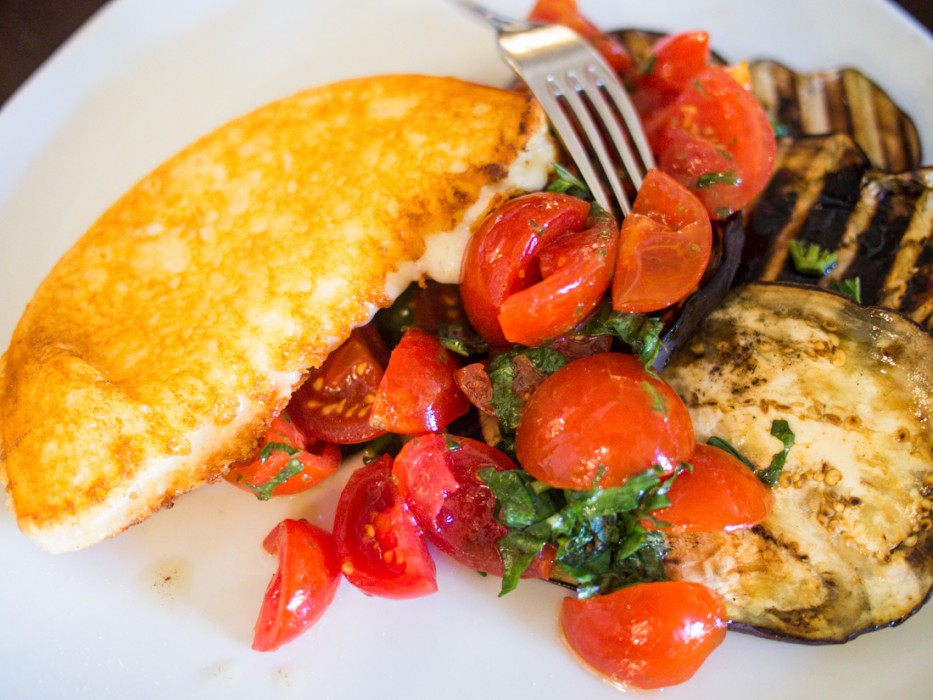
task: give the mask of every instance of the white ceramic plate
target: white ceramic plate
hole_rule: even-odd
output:
[[[340,479],[310,494],[265,505],[224,484],[203,488],[125,534],[83,552],[51,557],[20,535],[10,514],[0,513],[0,696],[11,699],[74,698],[414,698],[612,698],[618,693],[580,668],[559,642],[555,615],[563,592],[554,586],[531,581],[503,600],[496,597],[497,584],[439,558],[439,594],[409,603],[374,600],[343,584],[331,609],[311,632],[274,654],[250,652],[251,629],[274,561],[259,546],[263,537],[282,516],[305,517],[329,528]],[[3,347],[33,290],[55,261],[107,205],[149,169],[210,128],[262,103],[309,86],[355,75],[404,71],[451,74],[498,84],[508,80],[489,31],[443,0],[199,0],[115,0],[82,29],[0,112],[0,337]],[[918,121],[926,145],[933,148],[933,72],[933,41],[902,15],[881,0],[679,1],[644,3],[583,0],[584,11],[603,26],[711,30],[715,47],[728,58],[772,55],[802,70],[851,64],[867,70]],[[868,635],[841,647],[801,647],[732,634],[690,683],[664,692],[665,698],[922,698],[933,688],[933,645],[929,644],[930,607],[902,626]],[[531,2],[497,2],[496,7],[524,15]]]

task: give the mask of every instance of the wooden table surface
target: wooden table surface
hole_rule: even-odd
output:
[[[60,44],[97,10],[110,0],[0,0],[0,106]],[[897,2],[921,22],[929,31],[933,31],[933,0],[888,0]]]

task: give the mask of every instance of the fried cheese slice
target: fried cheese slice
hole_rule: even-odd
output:
[[[123,531],[189,490],[217,478],[231,462],[254,454],[267,427],[308,371],[380,307],[388,305],[411,281],[424,277],[457,282],[462,251],[474,223],[507,196],[543,187],[555,154],[540,107],[528,96],[447,78],[398,74],[351,80],[306,91],[261,108],[214,131],[154,170],[121,198],[66,253],[38,289],[13,334],[0,379],[0,449],[10,501],[21,530],[52,553],[80,549]]]

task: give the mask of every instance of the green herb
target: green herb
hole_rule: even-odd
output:
[[[646,520],[657,522],[649,513],[669,505],[668,491],[673,479],[667,478],[659,466],[627,479],[620,487],[584,491],[554,489],[538,481],[522,470],[498,471],[491,469],[479,471],[479,475],[490,487],[498,500],[497,517],[510,532],[498,542],[505,566],[501,596],[517,587],[520,576],[546,545],[556,547],[555,564],[576,582],[580,598],[610,592],[635,582],[664,580],[663,560],[667,546],[662,532],[645,529],[642,522]],[[680,473],[687,466],[683,465],[674,474]]]
[[[780,419],[773,421],[770,431],[771,435],[778,438],[783,444],[783,450],[773,455],[769,465],[766,469],[760,469],[728,442],[720,437],[711,437],[707,440],[708,444],[723,450],[738,458],[756,474],[762,482],[770,486],[775,486],[785,465],[788,454],[795,441],[795,436],[786,420]]]
[[[588,201],[592,201],[593,197],[588,187],[578,176],[559,164],[555,163],[554,167],[556,178],[548,185],[547,190],[551,192],[563,193],[578,197]]]
[[[660,334],[664,326],[660,320],[643,314],[628,313],[613,311],[609,302],[604,302],[582,330],[585,335],[610,335],[618,338],[636,354],[644,367],[649,368],[654,362],[661,347]]]
[[[520,354],[539,372],[549,375],[561,368],[567,361],[558,351],[549,348],[539,347],[514,350],[497,356],[490,363],[487,370],[492,386],[492,406],[498,420],[505,450],[512,451],[515,430],[527,397],[519,395],[515,388],[516,371],[515,360]]]
[[[667,416],[668,414],[668,406],[665,398],[650,381],[644,380],[641,385],[651,401],[651,408],[652,412]]]
[[[483,354],[487,353],[489,348],[488,343],[477,335],[468,337],[464,334],[458,334],[457,331],[448,326],[438,331],[437,337],[443,347],[461,356],[466,357],[477,354]]]
[[[791,430],[786,420],[776,420],[772,423],[770,434],[780,440],[783,445],[783,450],[775,454],[772,458],[768,468],[759,474],[759,478],[765,483],[771,486],[776,484],[785,465],[788,454],[795,441],[795,435]]]
[[[265,501],[270,499],[275,488],[303,470],[305,466],[294,456],[301,451],[288,443],[270,442],[264,445],[260,453],[260,462],[265,463],[273,453],[283,452],[290,456],[289,462],[270,480],[257,486],[246,483],[243,484],[254,492],[259,500]]]
[[[838,291],[847,296],[857,303],[861,304],[861,298],[860,277],[855,277],[834,282],[830,285],[832,289]]]
[[[368,464],[377,459],[382,455],[387,454],[394,457],[402,447],[402,441],[401,436],[393,433],[386,433],[363,443],[361,451],[364,464]]]
[[[805,244],[793,239],[789,245],[789,250],[795,270],[801,274],[822,276],[831,270],[836,264],[838,260],[838,254],[821,248],[816,244]]]
[[[790,135],[790,130],[788,126],[775,120],[776,119],[770,119],[771,126],[774,133],[775,138],[781,138]]]
[[[739,184],[740,178],[734,170],[729,170],[720,172],[709,172],[699,176],[696,181],[696,187],[701,189],[713,186],[719,184],[724,184],[732,186]]]

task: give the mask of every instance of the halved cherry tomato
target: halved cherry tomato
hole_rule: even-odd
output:
[[[350,583],[371,595],[397,599],[423,596],[437,591],[435,566],[421,533],[392,480],[392,457],[384,455],[369,464],[358,469],[352,474],[339,498],[334,525],[334,535],[343,573]]]
[[[375,328],[370,325],[353,331],[348,340],[332,352],[319,368],[312,370],[305,382],[294,394],[286,409],[303,434],[329,442],[340,444],[352,444],[366,441],[382,434],[383,430],[373,427],[369,421],[370,410],[389,355]]]
[[[585,490],[618,486],[628,477],[658,464],[668,473],[694,453],[695,441],[691,419],[682,401],[669,385],[645,370],[634,356],[620,353],[602,353],[573,361],[550,376],[537,388],[526,403],[516,433],[516,454],[521,466],[536,478],[557,488]]]
[[[740,460],[723,450],[699,443],[690,462],[694,469],[678,474],[668,493],[671,506],[651,512],[657,519],[670,524],[672,532],[694,532],[729,531],[752,526],[762,521],[772,509],[772,495],[770,489]]]
[[[628,74],[628,85],[632,92],[632,98],[641,115],[649,116],[669,105],[705,68],[709,62],[709,34],[704,31],[692,31],[664,37],[654,44],[646,61]]]
[[[670,176],[657,169],[649,171],[636,197],[631,214],[625,218],[621,229],[615,275],[612,282],[612,307],[618,311],[645,313],[667,308],[684,298],[696,287],[708,265],[712,248],[712,227],[704,206],[694,195]]]
[[[542,280],[518,291],[503,301],[498,319],[505,337],[510,342],[533,346],[561,335],[579,323],[595,309],[609,287],[612,277],[618,239],[618,229],[614,218],[607,212],[597,209],[588,216],[585,230],[547,239],[539,249],[538,262]]]
[[[459,363],[453,354],[442,345],[436,337],[418,328],[409,328],[403,335],[399,343],[393,350],[373,403],[370,418],[371,425],[382,430],[402,434],[420,434],[442,430],[452,421],[469,411],[470,403],[457,384],[455,378]]]
[[[716,66],[707,66],[667,108],[647,118],[646,128],[652,148],[657,156],[659,167],[693,192],[703,203],[712,218],[724,218],[748,204],[765,186],[772,172],[776,155],[776,144],[773,129],[765,112],[753,95],[735,80],[726,69]]]
[[[306,439],[293,423],[287,413],[283,412],[273,420],[268,430],[258,457],[251,462],[233,468],[223,476],[226,480],[243,489],[252,492],[261,500],[267,500],[271,497],[297,493],[316,485],[335,472],[341,461],[340,446],[315,439]]]
[[[591,212],[588,202],[564,194],[534,193],[513,199],[487,216],[471,238],[464,257],[461,292],[466,313],[475,330],[493,346],[503,346],[512,341],[533,345],[563,333],[581,320],[596,305],[608,286],[617,235],[612,217],[600,211]],[[514,294],[518,299],[509,301]]]
[[[563,600],[560,619],[562,631],[569,645],[587,665],[617,684],[638,689],[653,689],[679,684],[691,678],[710,654],[725,638],[727,623],[725,606],[717,594],[702,584],[683,581],[668,581],[633,585],[609,594],[583,600],[568,597]]]
[[[579,11],[576,0],[538,0],[528,17],[532,21],[547,23],[556,23],[569,27],[589,40],[618,74],[624,71],[631,65],[631,59],[625,47],[616,39],[607,35],[582,15]]]
[[[396,457],[392,472],[399,490],[425,534],[435,546],[461,563],[475,570],[502,576],[505,569],[496,542],[508,533],[507,529],[494,518],[496,499],[492,491],[476,474],[483,469],[491,468],[501,471],[517,467],[503,452],[476,440],[450,435],[432,434],[416,438],[405,445]],[[531,577],[548,578],[554,553],[550,550],[534,561],[525,575]]]
[[[589,204],[578,198],[557,194],[536,193],[511,199],[486,217],[470,239],[462,265],[461,295],[468,318],[476,331],[495,347],[508,344],[498,320],[502,304],[512,294],[538,281],[540,277],[536,256],[544,235],[549,232],[579,231],[584,228],[589,210]]]
[[[340,567],[332,535],[304,520],[286,519],[274,528],[262,543],[267,552],[278,555],[278,567],[267,588],[255,627],[252,648],[258,651],[271,651],[294,639],[317,621],[333,600],[340,578]]]

